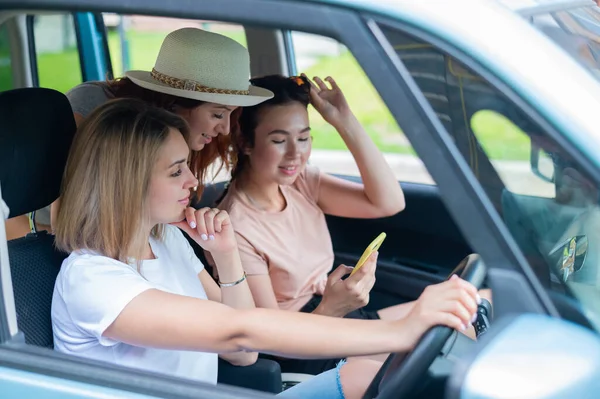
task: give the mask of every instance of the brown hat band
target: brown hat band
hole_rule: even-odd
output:
[[[219,94],[248,95],[250,94],[249,90],[236,90],[212,88],[200,85],[200,84],[192,80],[187,80],[175,78],[164,74],[157,71],[153,68],[150,75],[156,80],[173,88],[190,91],[194,91],[208,93]]]

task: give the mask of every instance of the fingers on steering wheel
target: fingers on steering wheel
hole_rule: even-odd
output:
[[[452,290],[451,296],[447,306],[444,306],[444,310],[452,314],[460,319],[463,325],[460,330],[463,330],[470,325],[477,308],[471,302],[471,300],[468,296],[463,290],[458,289],[456,290]]]
[[[436,322],[436,324],[443,325],[447,326],[456,330],[465,331],[468,325],[463,320],[452,313],[445,312],[439,314],[439,318]]]
[[[455,286],[464,291],[468,297],[472,298],[475,303],[475,312],[477,308],[477,305],[481,303],[481,298],[476,287],[472,284],[460,278],[456,275],[453,275],[450,279]],[[469,304],[472,301],[467,301],[465,298],[465,305]]]
[[[457,281],[460,286],[464,289],[474,298],[478,297],[478,291],[476,287],[474,285],[463,279],[459,278]]]
[[[472,316],[474,314],[477,312],[477,303],[478,305],[477,296],[478,296],[477,291],[475,287],[469,283],[461,279],[457,279],[453,281],[456,286],[458,297],[462,304]]]

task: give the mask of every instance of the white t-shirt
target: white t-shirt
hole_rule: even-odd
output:
[[[127,366],[217,384],[218,354],[187,351],[169,350],[134,346],[102,337],[103,332],[109,327],[129,302],[142,292],[153,288],[176,294],[207,300],[205,291],[197,275],[204,267],[183,235],[176,227],[166,226],[164,240],[150,239],[150,245],[157,259],[143,261],[139,274],[135,264],[131,265],[87,251],[75,251],[63,263],[55,285],[52,303],[52,321],[55,349],[61,352]]]

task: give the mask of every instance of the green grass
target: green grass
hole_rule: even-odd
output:
[[[0,91],[9,90],[13,88],[12,73],[12,69],[9,39],[8,31],[6,25],[2,25],[0,28]]]
[[[515,160],[529,160],[530,154],[530,139],[522,130],[503,115],[491,110],[483,110],[474,114],[471,120],[471,127],[485,151],[492,159]]]
[[[161,43],[169,32],[154,32],[128,31],[126,35],[130,52],[129,69],[136,70],[150,70],[153,66],[159,51]],[[124,72],[122,67],[121,44],[118,33],[112,30],[109,34],[109,48],[111,55],[111,59],[115,76],[122,76]],[[244,32],[240,30],[212,30],[232,38],[246,47],[246,41]]]
[[[404,153],[414,153],[411,146],[405,142],[403,134],[376,91],[356,61],[348,51],[339,56],[333,57],[322,57],[319,61],[304,72],[311,78],[317,76],[324,77],[331,75],[342,89],[350,106],[357,117],[378,146],[383,152]],[[324,149],[345,150],[346,148],[339,134],[326,122],[320,116],[311,106],[309,112],[313,137],[313,148]]]
[[[415,153],[385,105],[356,61],[348,51],[339,56],[321,58],[305,72],[309,77],[318,76],[325,77],[329,75],[333,76],[342,88],[350,105],[368,133],[382,151],[393,153]],[[529,156],[529,138],[508,120],[501,115],[488,111],[481,111],[472,118],[471,125],[486,153],[493,159],[516,160],[526,160]],[[40,83],[43,87],[50,87],[65,92],[82,81],[76,48],[60,53],[38,55]],[[130,51],[130,69],[150,70],[153,66],[162,41],[168,32],[154,32],[128,31],[127,35]],[[347,150],[338,133],[320,117],[311,106],[309,110],[313,137],[314,149]],[[121,47],[117,32],[109,32],[109,47],[115,76],[122,76]],[[245,36],[242,30],[222,30],[219,31],[246,46]],[[0,82],[5,80],[3,68],[0,68]]]
[[[82,78],[79,57],[77,49],[73,48],[61,53],[47,53],[38,55],[38,71],[39,83],[41,87],[46,87],[55,89],[64,93],[73,87],[82,82]]]
[[[6,65],[4,65],[0,66],[0,91],[4,91],[9,90],[13,88],[12,75],[12,68],[10,64]]]

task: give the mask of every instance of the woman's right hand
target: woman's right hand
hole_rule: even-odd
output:
[[[450,279],[442,283],[428,286],[415,302],[413,307],[407,316],[398,323],[404,323],[404,328],[408,324],[408,330],[414,332],[412,345],[413,347],[424,333],[434,326],[443,325],[463,332],[475,320],[478,304],[481,300],[475,287],[471,284],[455,275],[453,275]]]
[[[188,207],[185,211],[185,220],[171,224],[182,229],[205,250],[212,253],[225,253],[237,250],[237,243],[231,221],[227,212],[216,208],[210,208],[206,207],[197,210],[192,207]]]
[[[344,280],[341,279],[346,275],[352,272],[353,268],[343,265],[341,265],[337,268],[329,275],[321,303],[317,308],[314,313],[330,316],[338,317],[342,317],[354,310],[364,307],[369,303],[370,296],[370,292],[375,283],[375,272],[378,253],[374,252],[357,272],[353,275]]]

